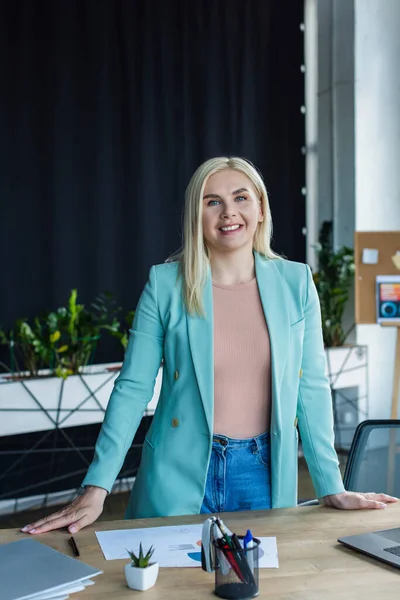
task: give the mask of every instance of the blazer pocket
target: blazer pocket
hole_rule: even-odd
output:
[[[146,436],[144,440],[144,442],[151,451],[154,452],[155,448],[155,447],[152,441]]]
[[[159,439],[160,428],[160,424],[159,420],[155,421],[155,417],[153,417],[153,420],[148,431],[145,436],[144,441],[149,448],[154,452],[154,451]]]
[[[293,324],[291,324],[290,328],[290,332],[293,333],[299,330],[300,330],[304,329],[305,323],[305,317],[302,318]]]

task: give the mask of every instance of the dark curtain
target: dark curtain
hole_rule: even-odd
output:
[[[303,77],[299,68],[303,60],[302,1],[292,0],[11,0],[0,3],[0,85],[0,246],[1,266],[0,323],[8,327],[16,317],[27,317],[65,303],[71,287],[77,287],[81,301],[88,302],[101,290],[111,290],[125,310],[134,308],[152,263],[161,262],[179,246],[184,189],[193,171],[204,159],[221,154],[244,156],[254,161],[263,173],[270,195],[274,225],[274,249],[292,259],[304,260],[305,203],[300,190],[304,184],[303,131]]]

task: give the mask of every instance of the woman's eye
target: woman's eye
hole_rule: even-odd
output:
[[[217,200],[210,200],[207,205],[208,206],[215,206],[219,204],[219,201]]]
[[[247,200],[247,197],[242,196],[238,196],[237,198],[236,196],[236,201],[242,201]]]

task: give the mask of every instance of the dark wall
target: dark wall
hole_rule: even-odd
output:
[[[303,60],[303,36],[299,28],[304,3],[291,0],[13,0],[0,2],[0,246],[1,268],[0,324],[9,325],[16,317],[29,316],[65,302],[70,289],[77,286],[82,301],[89,302],[100,290],[112,290],[125,309],[134,308],[152,263],[161,262],[180,245],[180,231],[184,189],[194,169],[205,159],[218,154],[238,154],[253,160],[264,174],[271,201],[274,224],[274,249],[297,261],[306,258],[301,230],[305,223],[305,207],[300,188],[304,185],[304,159],[300,151],[304,141],[304,121],[299,109],[303,101],[303,77],[299,68]]]
[[[0,438],[0,462],[2,466],[0,473],[0,501],[30,496],[38,494],[50,494],[58,491],[78,488],[81,484],[89,465],[93,458],[94,447],[101,425],[97,423],[82,426],[70,427],[10,436],[4,436]],[[151,424],[152,416],[144,416],[125,459],[118,476],[122,478],[136,476],[140,463],[144,439]]]

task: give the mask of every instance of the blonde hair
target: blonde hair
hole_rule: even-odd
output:
[[[265,185],[261,175],[252,163],[242,158],[236,157],[217,157],[208,160],[199,166],[193,175],[186,190],[183,225],[183,242],[182,249],[169,260],[179,260],[182,280],[182,293],[187,310],[190,314],[197,313],[204,316],[202,296],[208,273],[210,263],[206,246],[203,237],[202,217],[204,189],[210,176],[225,169],[230,169],[243,173],[252,183],[259,197],[264,217],[263,221],[259,223],[254,238],[254,250],[268,258],[280,258],[271,250],[272,222],[268,197]]]

